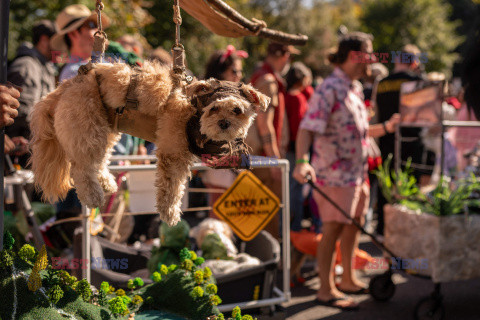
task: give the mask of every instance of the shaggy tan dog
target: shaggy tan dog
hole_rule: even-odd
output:
[[[265,111],[270,99],[248,85],[237,85],[219,80],[196,81],[186,87],[185,91],[173,85],[171,70],[153,62],[146,62],[143,68],[136,71],[124,64],[98,64],[89,72],[64,82],[35,106],[31,119],[32,142],[32,154],[31,161],[37,187],[41,189],[45,198],[52,202],[65,197],[69,189],[75,186],[80,201],[91,208],[100,207],[104,200],[104,192],[114,192],[117,188],[115,181],[107,168],[112,149],[119,137],[119,133],[114,130],[109,122],[107,109],[114,109],[124,106],[132,72],[138,73],[134,92],[138,100],[138,111],[156,119],[157,124],[156,141],[158,162],[156,182],[157,194],[157,208],[161,219],[173,226],[180,220],[180,203],[195,155],[190,152],[186,131],[187,124],[195,115],[199,120],[199,131],[204,140],[230,142],[236,139],[245,137],[258,109]]]

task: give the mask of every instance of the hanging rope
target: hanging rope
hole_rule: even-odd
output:
[[[173,11],[173,21],[176,25],[175,40],[175,44],[172,49],[173,63],[173,69],[176,74],[183,74],[185,71],[185,61],[184,63],[185,55],[185,51],[183,45],[181,44],[180,33],[180,27],[182,23],[182,20],[180,11],[179,0],[174,0]]]
[[[78,71],[78,74],[86,74],[92,69],[94,63],[101,63],[103,60],[103,56],[106,50],[107,36],[103,30],[101,12],[104,8],[104,5],[101,0],[96,0],[96,8],[95,10],[97,14],[97,23],[98,29],[94,35],[94,41],[92,54],[91,59],[87,64],[81,66]]]

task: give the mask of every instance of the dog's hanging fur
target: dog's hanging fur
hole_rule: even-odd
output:
[[[42,191],[45,199],[53,202],[64,198],[74,183],[81,203],[93,208],[101,206],[104,201],[104,192],[115,192],[117,187],[114,179],[107,168],[112,149],[120,136],[109,123],[107,108],[114,109],[125,105],[125,99],[133,70],[126,65],[118,64],[97,64],[92,71],[64,82],[53,92],[48,95],[34,107],[31,123],[32,138],[31,143],[32,153],[31,162],[36,184]],[[138,99],[138,111],[156,119],[157,129],[155,143],[157,147],[157,209],[162,220],[173,226],[180,220],[180,203],[195,155],[190,152],[186,132],[187,122],[198,112],[186,96],[199,96],[223,85],[218,80],[198,81],[186,87],[185,92],[179,87],[174,87],[169,69],[158,64],[147,62],[138,74],[136,79],[135,93]],[[224,97],[205,106],[200,121],[200,131],[209,139],[215,141],[230,141],[240,138],[244,138],[258,108],[265,111],[270,99],[246,84],[237,88],[243,92],[244,98],[236,100]]]

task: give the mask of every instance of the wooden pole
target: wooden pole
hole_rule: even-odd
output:
[[[1,0],[0,9],[0,84],[5,84],[7,80],[8,38],[9,20],[9,10],[10,0]],[[0,250],[3,250],[4,217],[4,175],[3,177],[4,169],[4,138],[5,130],[2,126],[0,134]]]

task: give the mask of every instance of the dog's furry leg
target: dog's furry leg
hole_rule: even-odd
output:
[[[193,162],[184,154],[163,154],[157,152],[158,161],[157,168],[156,186],[157,188],[157,211],[159,212],[161,220],[165,221],[170,226],[176,225],[181,220],[181,200],[184,194],[185,184],[190,175],[190,167]]]
[[[34,173],[36,190],[42,190],[42,196],[44,200],[54,202],[60,199],[64,199],[68,192],[72,187],[70,176],[70,165],[65,152],[59,142],[55,132],[54,123],[54,114],[64,91],[68,88],[69,82],[49,94],[33,108],[30,126],[32,134],[30,144],[32,155],[29,161],[32,167]]]
[[[107,146],[107,151],[103,160],[100,166],[100,169],[97,177],[104,191],[108,193],[113,193],[117,191],[118,187],[114,177],[108,170],[108,166],[110,162],[109,159],[112,152],[114,146],[119,140],[121,135],[119,134],[110,133],[108,136]]]
[[[63,95],[58,104],[55,116],[55,133],[71,164],[71,174],[80,200],[83,204],[93,208],[102,206],[104,202],[104,193],[98,177],[105,160],[107,152],[112,142],[109,143],[109,135],[112,134],[98,89],[94,74],[90,74],[84,77],[76,78],[69,90],[67,95]]]

